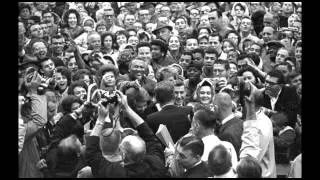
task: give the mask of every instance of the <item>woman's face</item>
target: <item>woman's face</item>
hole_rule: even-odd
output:
[[[180,18],[176,20],[175,25],[176,25],[175,28],[179,31],[183,31],[186,27],[187,29],[187,25],[184,19]]]
[[[67,63],[67,68],[69,69],[74,73],[78,70],[78,66],[74,57],[70,59]]]
[[[71,27],[76,27],[77,23],[77,18],[75,14],[74,13],[70,13],[72,14],[69,14],[68,21],[68,25]]]
[[[106,36],[103,43],[104,43],[104,47],[107,49],[111,49],[112,47],[112,37],[110,36]]]
[[[78,97],[83,100],[87,93],[85,88],[81,87],[82,86],[78,86],[76,87],[75,87],[73,91],[74,91],[74,95]]]
[[[115,76],[113,72],[107,72],[103,75],[102,79],[102,83],[107,87],[111,87],[115,86],[116,82],[116,80]]]
[[[234,48],[230,43],[230,42],[225,41],[223,44],[222,50],[226,53],[227,53],[231,50],[234,50]]]
[[[77,110],[80,106],[81,105],[77,102],[73,102],[75,103],[72,103],[71,108],[71,112],[75,112],[75,110]]]
[[[245,82],[249,82],[249,80],[252,84],[256,84],[256,79],[252,72],[248,71],[247,71],[243,73],[243,79]]]
[[[236,74],[238,70],[237,71],[237,66],[235,64],[231,63],[229,64],[230,70],[230,75],[231,77],[235,75]]]
[[[210,104],[210,103],[212,99],[212,95],[211,88],[208,86],[204,86],[200,87],[199,93],[199,97],[200,103],[205,104]]]
[[[132,45],[132,46],[136,47],[136,45],[137,45],[139,41],[137,36],[130,36],[128,40],[128,44]]]
[[[125,35],[121,34],[119,35],[118,35],[116,40],[119,46],[120,46],[127,43],[127,39]]]
[[[89,75],[84,75],[83,78],[81,78],[86,84],[88,87],[90,84],[90,79]]]
[[[169,49],[172,50],[178,50],[180,47],[180,43],[178,37],[174,36],[172,36],[169,40]]]
[[[297,61],[301,61],[302,53],[302,47],[297,47],[295,50],[295,57]]]
[[[67,80],[66,76],[63,75],[59,72],[55,74],[55,79],[57,83],[58,88],[61,90],[65,90],[67,87]]]
[[[97,27],[97,32],[100,34],[102,34],[107,31],[106,26],[102,25]]]
[[[205,35],[209,36],[209,33],[207,29],[201,29],[199,32],[199,36]]]
[[[238,4],[235,8],[235,15],[238,17],[242,17],[244,14],[244,9],[243,11],[239,5]]]

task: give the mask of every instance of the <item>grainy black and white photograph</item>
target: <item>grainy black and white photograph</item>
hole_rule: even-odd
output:
[[[302,91],[302,2],[17,2],[18,10],[18,157],[18,177],[23,178],[302,178],[302,149],[301,145],[302,123],[301,105]]]

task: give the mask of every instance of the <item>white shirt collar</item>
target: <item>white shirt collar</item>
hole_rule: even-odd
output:
[[[281,88],[276,97],[270,97],[270,101],[272,110],[274,110],[275,106],[276,103],[282,90],[282,88]]]
[[[231,114],[222,120],[221,123],[222,125],[226,123],[235,117],[235,115],[233,113]]]

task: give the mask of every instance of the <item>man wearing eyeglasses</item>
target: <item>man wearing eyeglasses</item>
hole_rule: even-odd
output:
[[[107,31],[109,31],[113,33],[114,35],[117,31],[124,30],[123,28],[118,26],[114,24],[115,18],[115,16],[113,8],[111,6],[107,6],[107,8],[106,6],[103,12],[103,19],[104,19],[106,23]]]
[[[267,74],[265,82],[264,101],[264,102],[263,106],[268,109],[264,112],[269,116],[270,116],[274,113],[279,112],[284,112],[288,117],[288,125],[294,128],[297,121],[298,103],[299,105],[298,95],[295,88],[294,87],[286,86],[285,83],[285,78],[281,71],[279,70],[273,70]]]

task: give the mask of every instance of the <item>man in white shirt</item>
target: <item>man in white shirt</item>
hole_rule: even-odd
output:
[[[107,28],[107,31],[109,31],[113,33],[114,34],[118,31],[123,30],[125,29],[114,24],[115,20],[115,14],[113,8],[110,6],[108,6],[104,8],[103,15],[103,19],[105,20]]]

